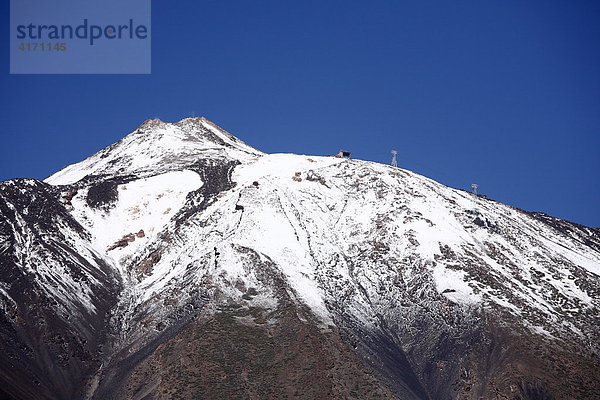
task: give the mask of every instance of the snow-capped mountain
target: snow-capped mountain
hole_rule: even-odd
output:
[[[314,398],[480,399],[533,399],[600,398],[600,231],[538,213],[529,213],[465,191],[453,189],[404,169],[359,160],[259,152],[205,119],[196,117],[172,124],[150,119],[122,140],[42,181],[27,179],[0,183],[0,349],[0,397],[21,399]]]

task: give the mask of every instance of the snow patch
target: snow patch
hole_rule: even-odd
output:
[[[433,268],[433,275],[435,282],[437,291],[453,302],[461,305],[474,304],[481,302],[481,295],[477,295],[473,293],[473,289],[468,285],[464,271],[450,269],[439,263]]]
[[[86,205],[84,194],[78,195],[71,200],[75,210],[74,214],[82,225],[87,226],[93,235],[93,244],[100,254],[108,255],[117,260],[127,255],[135,254],[150,242],[154,240],[168,222],[181,208],[185,204],[187,193],[199,189],[203,184],[201,178],[196,172],[189,170],[183,170],[137,180],[117,186],[118,199],[114,207],[108,211],[92,209]],[[125,243],[121,246],[114,246],[125,238]]]

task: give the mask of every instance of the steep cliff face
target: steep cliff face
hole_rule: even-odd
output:
[[[0,243],[3,364],[2,391],[14,398],[157,398],[384,398],[415,399],[494,398],[527,399],[597,398],[600,391],[600,312],[600,231],[537,213],[528,213],[467,192],[452,189],[409,171],[364,161],[259,152],[203,118],[171,124],[150,120],[119,142],[43,181],[15,180],[0,184]]]

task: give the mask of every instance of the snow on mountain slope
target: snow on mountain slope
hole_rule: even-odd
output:
[[[282,154],[272,154],[245,160],[233,170],[231,181],[236,184],[221,193],[206,208],[192,209],[183,223],[166,225],[163,237],[171,238],[168,246],[158,240],[125,269],[138,270],[141,263],[146,265],[132,296],[136,300],[127,307],[144,315],[164,315],[164,309],[156,306],[156,298],[165,298],[183,308],[192,302],[196,292],[215,293],[241,302],[249,288],[256,288],[257,296],[251,302],[252,306],[275,310],[278,302],[274,290],[262,283],[255,259],[246,255],[248,248],[283,275],[290,291],[299,302],[309,306],[323,327],[347,324],[358,338],[363,330],[385,334],[391,330],[409,354],[429,351],[430,343],[419,343],[413,334],[423,328],[423,306],[430,310],[425,315],[434,316],[448,313],[443,297],[450,303],[455,322],[435,335],[465,336],[466,327],[458,323],[477,309],[499,314],[509,325],[516,321],[533,335],[591,346],[597,352],[600,282],[600,252],[591,249],[572,236],[560,234],[552,227],[527,213],[468,192],[452,189],[409,171],[364,161]],[[368,355],[381,350],[368,343],[363,343]],[[424,362],[414,368],[425,373],[429,366]],[[208,292],[202,282],[211,282]]]
[[[364,161],[289,154],[263,154],[201,117],[172,124],[150,119],[124,139],[36,184],[40,193],[52,200],[71,227],[57,220],[42,234],[49,240],[58,235],[72,252],[81,255],[83,270],[99,264],[104,274],[119,276],[111,291],[116,291],[99,368],[86,389],[89,398],[119,398],[142,359],[154,359],[162,344],[174,340],[179,331],[207,313],[217,315],[225,306],[248,311],[269,329],[280,324],[284,315],[296,315],[300,325],[312,323],[320,334],[341,337],[397,398],[489,397],[492,392],[512,393],[515,380],[524,379],[520,391],[538,390],[538,380],[561,393],[551,365],[526,349],[556,356],[556,345],[568,360],[561,364],[577,371],[568,377],[572,382],[589,373],[595,354],[600,354],[600,232],[538,213],[528,213],[477,195],[448,187],[407,170]],[[23,222],[16,211],[0,234],[0,255],[12,253],[17,261],[31,257],[26,230],[37,223],[33,220]],[[104,283],[92,267],[86,287],[69,290],[70,308],[94,309],[97,287]],[[49,255],[54,272],[21,260],[15,263],[43,287],[51,286],[50,274],[63,270],[61,257]],[[3,280],[0,297],[10,304],[11,283]],[[538,369],[534,378],[518,368],[524,364]],[[497,353],[502,346],[515,350],[498,357]],[[66,301],[60,293],[49,291],[46,295]],[[252,325],[248,315],[233,320]],[[28,185],[20,184],[21,194],[29,193]],[[593,382],[579,385],[593,389]]]
[[[0,208],[3,218],[3,222],[11,236],[3,236],[3,257],[13,256],[17,272],[29,277],[37,276],[36,284],[43,295],[55,301],[55,310],[67,318],[75,318],[84,322],[87,314],[97,314],[97,308],[94,290],[104,291],[104,281],[111,279],[111,272],[100,262],[102,258],[87,241],[86,233],[58,202],[47,194],[42,183],[34,180],[6,181],[1,186],[3,196]],[[50,226],[59,237],[46,237]],[[46,212],[51,215],[47,221]],[[56,259],[56,253],[60,254],[60,258]],[[8,261],[4,266],[9,267]]]
[[[536,319],[542,316],[546,327],[561,313],[576,315],[589,307],[597,307],[590,294],[578,286],[573,268],[598,276],[600,272],[600,255],[582,246],[577,240],[555,234],[551,228],[519,210],[466,192],[449,188],[411,172],[362,161],[283,154],[263,155],[203,119],[186,119],[174,125],[150,120],[123,140],[82,162],[69,167],[47,179],[52,184],[71,183],[93,175],[109,176],[122,175],[148,176],[190,165],[198,158],[236,159],[243,163],[234,170],[233,179],[237,186],[224,194],[212,207],[189,220],[202,219],[206,232],[192,224],[192,232],[177,233],[185,239],[185,247],[206,254],[228,242],[251,248],[271,258],[282,270],[299,296],[325,319],[328,314],[323,301],[327,297],[316,281],[324,266],[340,254],[357,257],[375,243],[396,263],[407,259],[418,260],[419,269],[408,263],[404,272],[432,276],[437,291],[453,302],[461,304],[493,304],[519,315],[533,313]],[[108,211],[89,209],[80,195],[72,199],[81,223],[93,232],[97,249],[116,258],[129,258],[156,240],[169,219],[181,208],[186,194],[201,185],[193,171],[180,171],[119,185],[117,203]],[[152,275],[141,282],[142,298],[148,298],[168,277],[177,276],[177,265],[185,266],[181,259],[163,256]],[[337,266],[345,288],[372,287],[374,282],[388,286],[374,264],[358,281],[348,263]],[[370,293],[355,297],[361,308],[372,301]],[[134,235],[132,242],[117,244],[128,235]],[[212,212],[220,214],[209,221],[203,219]],[[577,332],[576,322],[563,322]],[[362,311],[372,316],[374,310],[370,307]],[[396,282],[402,275],[387,276]],[[144,238],[134,236],[139,231],[144,231]],[[161,198],[168,192],[177,194]],[[181,253],[174,245],[172,252]],[[233,263],[222,268],[233,268]]]
[[[576,308],[600,305],[585,291],[578,287],[568,267],[578,267],[595,276],[600,276],[600,253],[589,251],[576,240],[555,234],[550,227],[511,207],[444,186],[408,171],[366,162],[290,155],[269,155],[237,168],[234,177],[240,188],[238,203],[244,205],[244,218],[253,220],[247,235],[243,235],[244,224],[239,225],[237,236],[250,236],[252,248],[262,248],[269,255],[268,247],[285,248],[281,243],[290,243],[289,238],[276,242],[282,235],[282,223],[267,223],[280,213],[294,233],[299,246],[296,254],[307,254],[311,261],[301,261],[302,266],[313,263],[312,270],[302,272],[314,276],[321,263],[339,253],[348,255],[362,251],[358,247],[379,237],[386,253],[401,256],[414,255],[428,267],[425,271],[434,277],[437,290],[452,301],[459,303],[492,303],[515,311],[521,308],[504,297],[508,295],[518,297],[518,301],[545,313],[550,318],[570,303]],[[502,294],[469,274],[469,268],[455,265],[460,258],[473,260],[486,268],[486,272],[502,280],[511,289]],[[543,284],[529,287],[521,282],[523,278],[530,280],[534,271],[545,276]],[[551,304],[550,295],[543,286],[560,295],[560,300]],[[266,199],[276,195],[279,209],[265,205],[275,203]],[[260,181],[260,188],[248,190],[254,180]],[[448,252],[453,254],[452,258],[444,257]]]
[[[86,227],[92,235],[92,243],[98,252],[107,258],[116,260],[115,265],[120,266],[124,263],[118,260],[131,257],[156,238],[166,224],[179,210],[184,204],[188,193],[201,187],[203,183],[200,177],[196,172],[188,170],[169,172],[154,176],[131,181],[117,186],[118,200],[114,207],[106,209],[89,207],[86,200],[85,192],[76,194],[71,201],[73,215],[82,226]],[[121,274],[126,275],[122,269]]]
[[[133,132],[118,142],[100,151],[82,162],[68,166],[45,180],[45,182],[55,185],[73,184],[89,176],[100,175],[104,177],[134,175],[138,177],[154,175],[161,171],[165,172],[182,169],[201,158],[222,159],[243,159],[262,154],[204,118],[187,118],[175,124],[165,123],[157,119],[148,120]]]
[[[221,254],[218,270],[209,271],[209,263],[195,266],[198,274],[227,275],[230,282],[243,281],[247,271],[240,267],[239,261],[224,262],[232,246],[248,247],[266,256],[277,265],[299,297],[327,323],[331,317],[325,302],[343,295],[340,291],[352,290],[354,294],[348,305],[369,324],[381,309],[401,300],[396,288],[405,285],[414,275],[430,276],[437,292],[456,304],[498,308],[523,318],[534,330],[557,334],[567,329],[583,336],[580,315],[598,309],[597,288],[581,287],[581,277],[590,278],[597,284],[600,266],[600,254],[588,249],[572,238],[556,234],[552,228],[519,210],[466,192],[449,188],[409,171],[362,161],[280,154],[273,154],[247,160],[235,169],[232,177],[235,187],[221,194],[219,199],[206,209],[194,214],[180,227],[166,226],[166,232],[179,240],[165,250],[149,275],[141,277],[139,300],[146,301],[181,278],[199,254],[209,258],[215,251]],[[388,271],[390,263],[402,267],[402,271]],[[386,287],[389,293],[382,297],[378,287]],[[113,236],[113,241],[125,233],[126,229]],[[364,252],[379,252],[365,259]],[[138,248],[123,250],[135,254]],[[356,259],[365,263],[357,268]]]

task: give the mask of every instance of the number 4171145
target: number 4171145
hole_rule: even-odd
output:
[[[24,51],[62,51],[66,51],[66,43],[55,43],[53,44],[49,42],[46,43],[42,42],[38,43],[34,42],[21,42],[18,47],[19,50]]]

